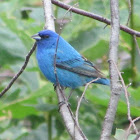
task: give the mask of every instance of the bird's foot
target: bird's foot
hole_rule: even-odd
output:
[[[59,107],[58,111],[60,111],[61,105],[62,107],[65,103],[66,104],[68,108],[69,107],[72,105],[68,102],[66,101],[62,101],[58,103]]]
[[[56,87],[58,87],[54,84],[53,83],[54,89],[54,91],[56,91]]]
[[[55,84],[53,84],[54,88],[54,91],[56,91],[56,89],[57,85]],[[61,86],[60,85],[61,90],[67,89],[65,87]]]

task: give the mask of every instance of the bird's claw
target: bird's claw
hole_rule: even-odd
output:
[[[53,83],[54,89],[54,91],[56,91],[56,87],[58,87],[54,84]]]
[[[71,106],[72,105],[68,102],[66,101],[62,101],[58,103],[59,107],[58,111],[60,111],[61,105],[62,107],[65,103],[67,106]]]

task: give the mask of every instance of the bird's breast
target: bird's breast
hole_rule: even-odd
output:
[[[41,71],[47,79],[54,83],[55,82],[54,67],[54,52],[47,50],[49,51],[45,51],[39,52],[37,51],[36,57],[38,62],[39,67]]]

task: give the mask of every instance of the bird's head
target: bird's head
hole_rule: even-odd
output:
[[[49,41],[57,38],[58,36],[58,34],[50,30],[43,30],[32,36],[33,40],[34,38],[37,42],[40,41]]]

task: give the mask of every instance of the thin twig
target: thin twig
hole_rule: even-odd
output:
[[[5,88],[4,89],[0,94],[0,98],[7,92],[17,79],[22,73],[26,67],[32,54],[36,48],[36,44],[35,42],[33,46],[27,55],[25,59],[25,61],[23,65],[19,71],[11,80],[7,87]]]
[[[109,25],[111,24],[111,21],[108,19],[96,14],[88,12],[78,8],[72,7],[71,10],[73,12],[87,17],[97,20],[106,24]],[[128,27],[123,25],[120,25],[120,30],[124,30],[123,31],[128,33],[132,35],[137,35],[135,36],[140,37],[140,32],[139,32]],[[55,0],[51,0],[53,4],[54,4],[64,9],[68,10],[71,6],[63,3],[64,2],[62,2]]]
[[[56,46],[55,50],[54,59],[54,72],[56,80],[56,87],[57,85],[60,91],[59,93],[61,93],[63,97],[65,103],[68,105],[67,100],[65,96],[61,86],[60,86],[57,74],[56,62],[57,54],[58,45],[59,41],[60,35],[58,35]],[[71,109],[70,112],[71,114]]]
[[[137,36],[133,35],[136,46],[136,47],[138,51],[139,56],[140,54],[140,48],[136,39],[136,37]]]
[[[78,125],[76,121],[75,122],[75,118],[71,110],[70,106],[65,103],[61,106],[60,105],[60,110],[59,110],[61,114],[64,121],[64,123],[69,133],[72,138],[72,139],[77,140],[87,140],[86,136],[84,134],[81,129]],[[61,91],[59,87],[57,86],[56,88],[57,94],[59,101],[60,102],[64,102],[64,99],[62,93],[59,92],[64,92],[64,90]]]
[[[118,73],[121,80],[121,81],[124,91],[127,104],[127,110],[128,114],[127,112],[128,118],[128,119],[130,122],[130,124],[131,122],[136,133],[137,135],[138,133],[138,131],[132,119],[130,109],[130,104],[128,96],[128,93],[123,79],[120,72],[119,71],[117,67],[117,66],[114,61],[112,61]]]
[[[134,140],[139,140],[140,136],[140,133],[138,133],[135,138]]]
[[[58,86],[60,91],[62,92],[59,93],[61,93],[63,97],[65,102],[66,102],[68,105],[67,100],[64,94],[63,93],[60,85],[59,82],[57,74],[56,62],[57,56],[58,45],[61,32],[63,25],[63,21],[65,17],[72,7],[72,5],[65,13],[61,21],[60,27],[59,30],[60,28],[58,35],[56,46],[55,50],[54,59],[54,72],[56,80],[56,86]],[[45,14],[47,14],[46,12]],[[46,16],[45,15],[45,17],[46,17]],[[70,111],[71,111],[71,110],[70,109]]]
[[[78,115],[81,103],[82,100],[89,85],[94,82],[100,79],[101,78],[97,78],[87,83],[83,92],[79,100],[78,101],[77,107],[75,115],[75,119],[78,126],[79,126],[78,117]]]
[[[82,128],[79,128],[75,122],[75,119],[73,114],[68,104],[65,96],[64,91],[60,85],[59,82],[57,75],[56,63],[57,53],[58,44],[60,35],[59,35],[57,40],[55,53],[54,58],[54,71],[57,83],[56,87],[56,91],[58,98],[59,103],[65,103],[61,105],[59,109],[61,115],[64,121],[64,123],[66,127],[67,130],[72,138],[72,139],[79,140],[79,139],[82,140],[87,140],[86,136],[84,134],[81,129]],[[52,27],[53,31],[55,31],[54,27],[54,23],[53,22],[46,22],[49,20],[53,20],[55,19],[51,18],[53,16],[52,11],[53,13],[52,8],[52,6],[50,4],[51,0],[43,0],[44,7],[45,21],[45,26],[46,28],[51,30]],[[49,23],[53,23],[51,26],[48,25]],[[48,5],[46,4],[48,1]],[[48,16],[46,15],[49,14]],[[50,12],[47,12],[48,11]]]
[[[72,7],[72,5],[66,12],[64,15],[62,20],[61,21],[60,27],[59,30],[60,28],[58,35],[56,47],[55,51],[54,60],[54,71],[57,83],[57,85],[61,94],[64,100],[65,104],[66,104],[69,111],[73,119],[74,123],[74,138],[76,138],[77,133],[75,133],[77,129],[78,129],[78,130],[83,138],[86,140],[86,138],[79,125],[78,124],[80,123],[77,123],[73,114],[68,103],[64,93],[59,83],[59,81],[57,75],[56,62],[57,54],[58,44],[62,28],[63,28],[63,21],[65,17],[68,13],[69,11],[70,13],[70,11]]]
[[[70,12],[71,12],[71,9],[75,6],[77,5],[77,3],[75,4],[74,5],[69,7],[69,8],[64,15],[62,21],[61,19],[60,30],[59,34],[60,34],[63,26],[63,22],[66,15]],[[71,14],[71,19],[72,19],[72,15]],[[72,20],[71,20],[71,21],[72,21]]]
[[[128,0],[129,13],[127,21],[126,26],[128,26],[131,14],[132,13],[131,2],[132,1]]]
[[[59,39],[60,35],[58,35],[56,46],[55,50],[54,59],[54,71],[56,82],[56,86],[58,86],[59,84],[57,73],[56,64],[57,52]],[[61,86],[59,86],[59,87],[60,87]]]
[[[130,122],[129,126],[126,132],[126,139],[128,139],[129,133],[132,126],[132,123]],[[139,120],[140,120],[140,117],[138,117],[132,120],[133,124],[134,123]]]
[[[58,35],[56,46],[55,50],[54,61],[54,72],[56,80],[56,85],[59,85],[59,86],[57,87],[62,88],[60,87],[57,74],[56,64],[57,52],[59,40],[61,32],[63,25],[63,21],[67,13],[70,11],[71,7],[67,10],[69,11],[65,11],[67,12],[65,13],[61,22],[60,26],[59,30],[60,28]],[[60,88],[60,90],[61,90],[61,89]]]

